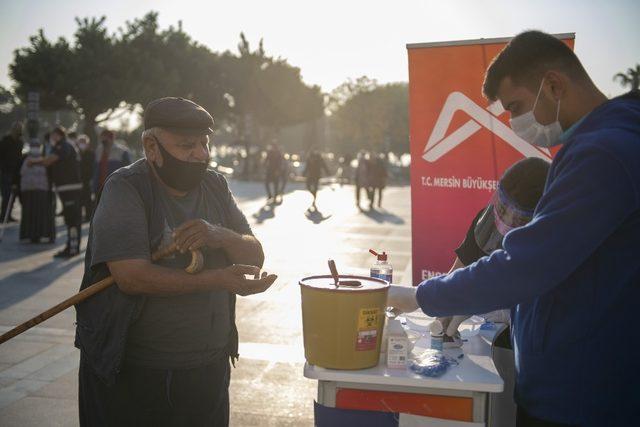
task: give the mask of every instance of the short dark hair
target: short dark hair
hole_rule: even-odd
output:
[[[534,210],[543,193],[550,164],[549,162],[539,158],[525,158],[515,163],[506,170],[500,180],[500,186],[509,198],[515,202],[521,208],[527,210]]]
[[[59,125],[55,127],[54,127],[51,133],[55,133],[64,138],[66,138],[67,134],[66,130],[63,126]]]
[[[76,131],[73,131],[68,133],[68,137],[72,139],[76,139],[78,134],[77,133]]]
[[[554,69],[564,72],[572,78],[578,80],[589,79],[586,71],[573,51],[562,41],[552,35],[538,31],[526,31],[514,37],[500,53],[494,57],[485,74],[485,79],[483,85],[483,95],[493,102],[497,99],[498,87],[505,77],[510,77],[517,84],[524,85],[536,91],[542,78],[547,71]]]

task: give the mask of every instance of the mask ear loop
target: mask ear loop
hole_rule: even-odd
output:
[[[539,101],[539,96],[540,96],[544,81],[544,76],[540,84],[539,89],[537,93],[536,99],[535,99],[533,107],[531,111],[534,112],[537,105],[538,99]]]
[[[543,78],[539,87],[539,88],[533,108],[532,107],[532,112],[534,111],[540,96],[544,81],[544,76]],[[560,120],[559,119],[560,104],[561,100],[559,99],[558,99],[556,115],[556,121]]]

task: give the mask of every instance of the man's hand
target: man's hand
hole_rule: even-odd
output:
[[[237,264],[232,265],[232,266],[216,271],[218,277],[217,279],[221,286],[233,293],[241,296],[245,296],[265,292],[275,281],[278,277],[273,274],[268,274],[264,271],[260,276],[260,267]],[[253,275],[255,279],[247,279],[244,275]]]
[[[417,287],[410,286],[390,285],[387,301],[387,306],[392,307],[401,312],[411,312],[416,310],[419,308],[416,297]]]
[[[179,251],[183,253],[187,251],[199,249],[205,246],[213,249],[222,248],[231,240],[236,236],[236,233],[221,226],[213,225],[202,219],[197,219],[184,222],[174,232],[174,239]]]

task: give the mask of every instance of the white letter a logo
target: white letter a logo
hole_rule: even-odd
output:
[[[528,143],[516,135],[511,128],[502,123],[497,117],[505,111],[499,101],[490,105],[486,110],[477,105],[469,98],[460,92],[452,92],[447,98],[426,145],[423,156],[424,159],[430,162],[434,162],[448,152],[452,150],[483,127],[487,128],[493,133],[509,144],[526,157],[536,157],[551,161],[551,154],[548,149],[539,149]],[[445,138],[445,135],[454,114],[457,110],[462,110],[472,118]]]

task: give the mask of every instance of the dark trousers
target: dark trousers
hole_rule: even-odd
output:
[[[547,421],[539,419],[529,415],[522,407],[518,406],[517,411],[517,415],[516,426],[519,427],[571,427],[571,425],[552,422]]]
[[[12,188],[14,172],[2,170],[0,173],[0,193],[2,198],[0,212],[0,222],[4,220],[4,218],[6,211],[9,207],[8,204],[10,199]],[[10,207],[13,208],[13,206]]]
[[[65,223],[68,232],[67,237],[67,248],[74,253],[78,253],[79,251],[81,235],[81,223],[80,190],[74,190],[59,192],[59,196],[63,206],[63,215]]]
[[[113,386],[108,387],[99,379],[81,356],[79,375],[79,401],[80,423],[82,427],[104,426],[133,427],[183,427],[192,427],[206,426],[210,427],[229,426],[229,399],[228,392],[230,373],[228,358],[224,357],[206,366],[192,369],[176,370],[164,370],[130,366],[124,366]]]
[[[314,199],[314,203],[316,202],[315,201],[319,185],[319,178],[311,177],[313,178],[307,178],[306,183],[307,190],[311,193]]]
[[[88,222],[92,218],[93,212],[94,206],[93,208],[92,189],[91,182],[87,181],[83,183],[83,187],[82,187],[80,200],[81,208],[84,208],[84,217]]]
[[[272,174],[268,174],[265,178],[265,186],[267,193],[268,198],[277,197],[279,194],[280,185],[279,180],[279,176]],[[273,192],[271,191],[271,187],[273,187]]]
[[[361,191],[363,189],[364,189],[368,200],[369,200],[370,204],[370,206],[373,206],[373,202],[374,192],[373,188],[365,185],[360,185],[356,182],[356,203],[357,207],[360,207]]]

